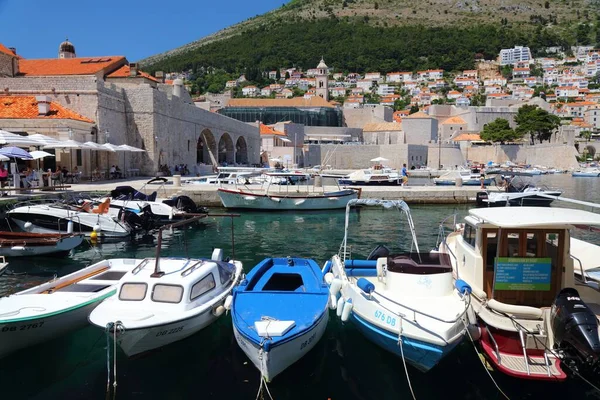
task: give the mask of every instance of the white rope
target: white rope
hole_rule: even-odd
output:
[[[108,397],[110,390],[110,335],[109,331],[110,323],[108,323],[105,329],[106,329],[106,344],[107,354],[106,358],[107,368],[107,380],[106,393],[107,397]]]
[[[410,378],[408,372],[404,354],[403,349],[403,345],[402,334],[403,330],[402,325],[403,318],[401,316],[400,318],[399,331],[398,342],[401,352],[401,356],[406,376],[409,388],[410,389],[413,400],[417,400],[413,390]]]
[[[121,324],[120,321],[116,321],[113,326],[113,372],[114,376],[113,389],[113,400],[116,396],[117,380],[117,364],[116,343],[117,343],[116,338],[118,326]]]

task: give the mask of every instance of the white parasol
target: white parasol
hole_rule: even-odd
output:
[[[376,158],[369,160],[372,162],[382,162],[389,161],[388,159],[381,157],[376,157]]]

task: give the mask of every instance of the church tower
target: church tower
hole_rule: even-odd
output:
[[[75,58],[76,56],[75,49],[74,45],[70,42],[69,43],[68,38],[65,41],[60,44],[59,49],[58,58],[63,59],[71,58]]]
[[[316,82],[316,91],[317,95],[328,101],[329,97],[328,84],[328,75],[329,75],[327,66],[322,58],[320,62],[317,67]]]

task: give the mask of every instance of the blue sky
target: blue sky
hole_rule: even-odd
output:
[[[227,0],[223,1],[191,0],[160,1],[156,0],[103,0],[0,0],[1,31],[0,42],[8,47],[16,47],[19,54],[26,58],[56,58],[59,44],[67,37],[75,45],[78,56],[125,55],[130,62],[183,45],[238,22],[281,6],[285,0]]]

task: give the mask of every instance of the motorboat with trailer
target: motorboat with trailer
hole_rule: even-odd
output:
[[[262,191],[252,190],[247,187],[231,189],[221,188],[217,190],[219,196],[224,207],[229,208],[239,208],[263,210],[319,210],[344,208],[349,201],[359,197],[360,191],[356,189],[342,189],[332,192],[327,192],[322,189],[316,191],[315,186],[289,184],[284,186],[277,184],[278,190],[271,190],[273,179],[291,179],[301,177],[310,178],[310,173],[292,172],[266,173],[269,178],[266,188]]]
[[[57,201],[50,203],[40,203],[30,202],[22,204],[18,204],[12,209],[7,212],[7,216],[23,231],[37,233],[66,233],[75,232],[90,236],[93,232],[105,238],[121,238],[131,235],[134,231],[132,224],[137,223],[141,217],[135,213],[123,209],[123,215],[115,216],[109,214],[109,200],[94,209],[88,209]]]
[[[548,206],[554,201],[553,197],[557,197],[561,195],[562,191],[555,189],[551,189],[546,187],[538,186],[519,177],[514,177],[507,181],[504,192],[492,191],[489,190],[478,192],[476,196],[476,204],[480,207],[517,206]]]
[[[313,259],[289,258],[268,258],[259,263],[233,291],[232,316],[234,335],[240,347],[260,372],[262,377],[268,382],[306,354],[314,347],[324,334],[329,319],[328,304],[329,298],[328,289],[320,269]]]
[[[102,301],[115,294],[118,281],[141,261],[132,259],[107,259],[99,262],[70,274],[0,299],[0,358],[15,351],[44,342],[88,325],[88,314]]]
[[[345,228],[344,238],[339,251],[324,266],[323,271],[330,288],[330,306],[344,322],[350,320],[366,338],[386,350],[400,357],[407,363],[424,372],[429,371],[445,357],[463,340],[468,324],[466,312],[469,308],[468,294],[469,288],[462,281],[455,285],[448,257],[444,254],[420,252],[409,207],[403,200],[385,200],[362,199],[350,201],[346,207]],[[378,245],[366,259],[351,258],[348,234],[351,207],[375,206],[396,210],[407,217],[407,228],[412,238],[411,251],[394,253],[385,245]],[[388,247],[394,242],[387,242]]]
[[[44,233],[22,232],[14,232],[0,231],[0,256],[10,257],[33,256],[47,255],[64,256],[69,254],[71,250],[80,245],[84,238],[84,234],[66,233]]]
[[[232,290],[238,283],[243,271],[241,262],[236,260],[224,261],[222,249],[215,249],[209,259],[201,258],[159,257],[163,230],[193,222],[201,216],[160,227],[159,232],[156,258],[141,259],[121,280],[116,290],[117,295],[105,301],[89,315],[89,322],[103,330],[109,330],[124,353],[129,357],[149,351],[183,339],[190,336],[211,324],[230,307]]]
[[[552,207],[544,208],[524,207],[472,208],[462,224],[452,223],[452,232],[446,235],[443,222],[440,228],[439,251],[450,256],[455,277],[468,283],[472,290],[472,305],[480,327],[481,335],[479,341],[484,354],[493,367],[506,374],[517,378],[548,381],[561,381],[567,379],[569,370],[599,372],[600,346],[597,315],[600,297],[592,284],[583,286],[575,279],[575,249],[570,232],[575,225],[600,226],[600,215],[585,210]]]

